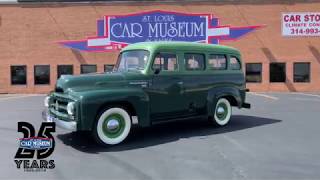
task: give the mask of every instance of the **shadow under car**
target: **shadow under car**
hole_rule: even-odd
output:
[[[102,147],[95,143],[90,133],[91,132],[74,132],[63,134],[57,135],[57,138],[63,142],[64,144],[72,147],[80,151],[88,153],[95,153],[104,152],[121,151],[142,148],[166,143],[176,141],[182,138],[199,137],[225,133],[252,128],[265,125],[282,122],[279,120],[260,117],[253,116],[237,115],[233,115],[228,125],[221,127],[216,127],[211,124],[206,120],[196,120],[198,119],[191,120],[172,122],[155,125],[147,128],[133,128],[131,132],[127,138],[124,142],[117,145],[106,147]]]

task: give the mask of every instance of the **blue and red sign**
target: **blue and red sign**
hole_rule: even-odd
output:
[[[52,139],[48,138],[34,137],[30,137],[32,138],[21,138],[20,141],[20,148],[36,150],[43,149],[52,148]]]
[[[218,18],[210,14],[189,14],[156,10],[158,11],[152,11],[141,13],[125,15],[109,16],[104,16],[104,18],[97,21],[97,35],[94,37],[90,37],[84,40],[74,41],[66,41],[60,42],[63,46],[83,51],[103,51],[118,50],[132,43],[150,41],[181,41],[218,44],[222,40],[235,40],[262,26],[247,26],[241,27],[221,26]]]

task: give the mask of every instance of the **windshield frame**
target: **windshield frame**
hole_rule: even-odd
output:
[[[133,49],[131,50],[125,50],[120,52],[118,56],[117,61],[113,70],[115,72],[129,72],[128,70],[124,71],[118,71],[118,68],[120,64],[121,60],[121,58],[119,57],[121,57],[123,53],[133,51],[144,51],[148,53],[148,58],[146,64],[145,62],[145,66],[144,69],[138,70],[137,68],[136,71],[145,72],[146,72],[149,66],[149,64],[151,57],[151,52],[149,50],[143,49]],[[132,69],[130,70],[134,71],[136,70]]]

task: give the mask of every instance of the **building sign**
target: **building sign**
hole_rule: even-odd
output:
[[[297,13],[283,13],[282,16],[282,35],[285,36],[320,36],[320,12],[299,12]]]
[[[103,51],[118,50],[132,43],[150,41],[181,41],[217,44],[222,40],[235,40],[252,31],[262,26],[245,26],[241,27],[221,26],[218,18],[210,14],[189,14],[163,11],[157,10],[158,11],[153,11],[135,14],[111,16],[104,16],[104,18],[97,21],[97,35],[94,37],[90,37],[84,40],[74,41],[67,41],[59,42],[64,46],[82,51]]]

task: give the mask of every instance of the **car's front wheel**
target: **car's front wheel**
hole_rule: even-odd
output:
[[[129,113],[124,109],[119,107],[113,107],[115,108],[110,108],[101,113],[96,122],[95,125],[93,132],[94,137],[99,144],[106,145],[113,145],[121,143],[128,135],[130,131],[131,127],[131,121]]]
[[[227,124],[230,120],[232,112],[232,108],[229,101],[225,98],[221,98],[217,101],[214,112],[214,117],[213,119],[215,124],[221,126],[223,126]]]

